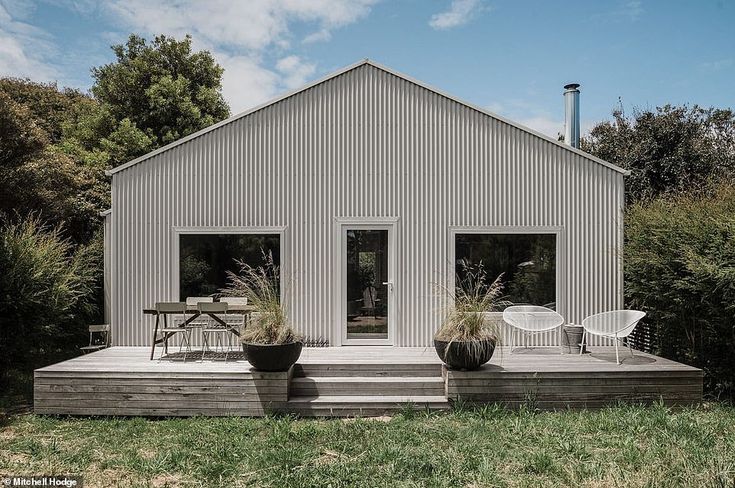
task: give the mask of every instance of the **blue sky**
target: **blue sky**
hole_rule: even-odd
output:
[[[124,41],[131,31],[149,37],[160,32],[180,37],[191,32],[196,47],[210,50],[225,68],[224,94],[235,113],[366,57],[552,136],[563,129],[562,85],[571,81],[581,83],[583,129],[607,118],[621,99],[625,109],[684,103],[735,108],[735,0],[674,1],[617,0],[584,2],[485,0],[226,0],[157,2],[153,0],[62,0],[50,1],[0,0],[0,75],[27,77],[85,89],[91,85],[90,67],[112,61],[111,44]]]

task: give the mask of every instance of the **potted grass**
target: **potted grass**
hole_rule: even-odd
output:
[[[290,324],[284,307],[280,300],[279,281],[280,272],[279,267],[275,265],[271,253],[265,256],[265,266],[253,267],[241,261],[236,261],[240,269],[239,273],[228,272],[228,287],[221,290],[222,295],[246,297],[254,309],[247,324],[241,331],[240,339],[245,357],[256,370],[265,371],[288,371],[296,362],[300,356],[303,345],[303,338]]]
[[[452,369],[475,370],[490,360],[500,340],[500,328],[497,323],[488,319],[487,313],[499,311],[510,303],[501,299],[502,289],[502,274],[488,285],[483,264],[471,265],[465,261],[461,261],[462,275],[458,274],[454,291],[447,290],[449,306],[445,312],[441,325],[434,338],[435,349],[441,360]]]

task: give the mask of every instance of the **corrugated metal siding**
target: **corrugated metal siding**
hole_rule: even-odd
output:
[[[111,311],[110,307],[111,301],[111,262],[112,250],[111,246],[112,240],[112,231],[111,227],[112,215],[111,213],[104,214],[103,227],[103,242],[104,246],[103,259],[103,277],[104,299],[104,322],[109,325],[111,318]]]
[[[562,278],[559,311],[570,321],[577,322],[589,314],[622,306],[622,273],[617,251],[622,248],[623,175],[538,137],[370,65],[364,65],[114,174],[112,188],[115,244],[112,309],[116,345],[149,345],[152,321],[140,312],[158,300],[176,299],[173,227],[208,226],[235,227],[286,226],[289,244],[283,259],[290,266],[292,320],[308,337],[326,336],[334,343],[333,312],[337,291],[333,290],[333,226],[335,217],[397,217],[398,315],[396,346],[429,345],[439,322],[440,301],[432,283],[444,281],[451,258],[447,254],[449,229],[461,226],[562,226],[563,255],[558,257]],[[556,344],[556,337],[546,336],[539,341]]]

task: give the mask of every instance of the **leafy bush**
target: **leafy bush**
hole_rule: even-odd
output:
[[[101,246],[98,239],[91,245],[74,249],[69,240],[62,238],[60,228],[45,228],[37,217],[32,217],[22,221],[4,224],[0,229],[0,334],[0,362],[3,374],[13,370],[23,371],[45,363],[50,359],[78,352],[78,347],[86,341],[86,327],[98,308],[95,302],[101,256]]]
[[[719,397],[732,397],[735,392],[735,323],[734,319],[735,305],[735,186],[722,186],[709,197],[676,196],[633,205],[627,210],[625,258],[625,292],[628,305],[647,311],[646,325],[654,329],[656,340],[656,352],[662,356],[699,367],[705,371],[705,389]]]

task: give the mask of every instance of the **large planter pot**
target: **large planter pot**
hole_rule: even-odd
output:
[[[583,352],[586,352],[586,348],[582,344],[582,339],[584,330],[583,326],[571,324],[569,325],[564,325],[562,329],[562,344],[565,352],[572,354],[580,354],[580,348],[583,348]]]
[[[477,369],[490,360],[495,350],[496,341],[491,339],[468,341],[456,341],[448,342],[435,339],[434,344],[437,353],[440,358],[445,364],[453,369],[464,370],[473,370]]]
[[[296,362],[300,356],[304,342],[298,342],[279,344],[262,344],[244,343],[242,344],[244,355],[247,360],[256,370],[274,372],[288,371]]]

